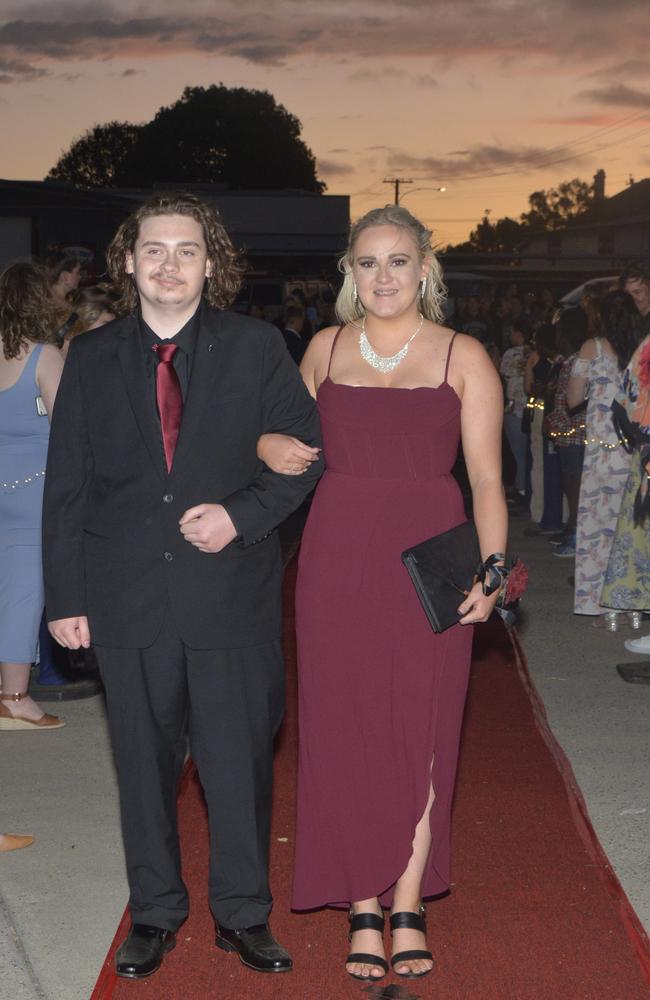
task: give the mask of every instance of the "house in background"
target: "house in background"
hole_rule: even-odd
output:
[[[349,222],[349,197],[342,195],[321,195],[298,191],[232,191],[218,186],[170,184],[156,188],[162,190],[190,190],[216,205],[235,245],[242,249],[252,272],[281,274],[294,279],[336,278],[336,262],[345,249]],[[62,244],[82,257],[89,281],[101,278],[105,268],[104,251],[119,224],[140,204],[155,192],[151,190],[110,189],[78,189],[60,182],[0,180],[0,269],[17,257],[43,254],[50,243]]]
[[[551,230],[531,238],[519,247],[520,271],[539,271],[555,272],[563,277],[579,280],[618,273],[629,263],[640,260],[650,260],[650,178],[633,183],[611,198],[604,197],[605,175],[601,169],[595,176],[595,203],[592,209],[563,229]]]

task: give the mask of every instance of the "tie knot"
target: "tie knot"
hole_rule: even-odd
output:
[[[164,344],[154,344],[153,349],[158,354],[159,360],[163,363],[168,363],[172,362],[174,355],[178,348],[176,344],[166,343]]]

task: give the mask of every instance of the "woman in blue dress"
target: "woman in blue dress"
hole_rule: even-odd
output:
[[[0,277],[0,338],[2,345],[0,356],[0,679],[0,731],[17,730],[43,731],[62,727],[64,723],[56,717],[45,713],[28,694],[31,663],[36,659],[39,628],[44,605],[41,557],[41,527],[43,480],[49,436],[49,421],[63,366],[61,354],[51,342],[47,277],[41,266],[33,262],[22,261],[10,264]]]

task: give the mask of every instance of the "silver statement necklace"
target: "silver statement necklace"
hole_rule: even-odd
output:
[[[369,341],[365,332],[365,315],[362,321],[361,329],[359,339],[359,345],[360,353],[363,359],[374,368],[385,374],[392,372],[403,360],[407,355],[410,344],[420,331],[423,325],[424,318],[423,314],[419,314],[419,323],[416,329],[409,339],[397,353],[389,357],[381,356],[374,350]]]

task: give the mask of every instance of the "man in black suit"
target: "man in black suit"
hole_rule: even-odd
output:
[[[268,850],[272,780],[272,746],[284,706],[281,644],[281,562],[276,527],[312,489],[322,468],[317,461],[302,475],[276,476],[256,459],[256,443],[263,431],[282,431],[315,445],[319,436],[316,408],[287,352],[281,334],[265,323],[224,311],[236,295],[240,274],[238,257],[215,211],[192,195],[174,194],[154,198],[121,225],[107,253],[110,274],[121,294],[122,318],[72,341],[53,414],[44,509],[44,555],[50,632],[62,645],[73,649],[94,644],[106,693],[118,778],[133,927],[115,957],[118,975],[136,979],[156,971],[187,914],[187,892],[181,878],[176,819],[176,788],[188,741],[208,802],[211,841],[210,904],[217,923],[217,944],[258,971],[287,971],[292,961],[269,932]]]
[[[303,307],[292,305],[288,305],[285,311],[283,335],[287,349],[296,365],[300,366],[307,347],[307,343],[302,334],[305,322],[305,315]]]

